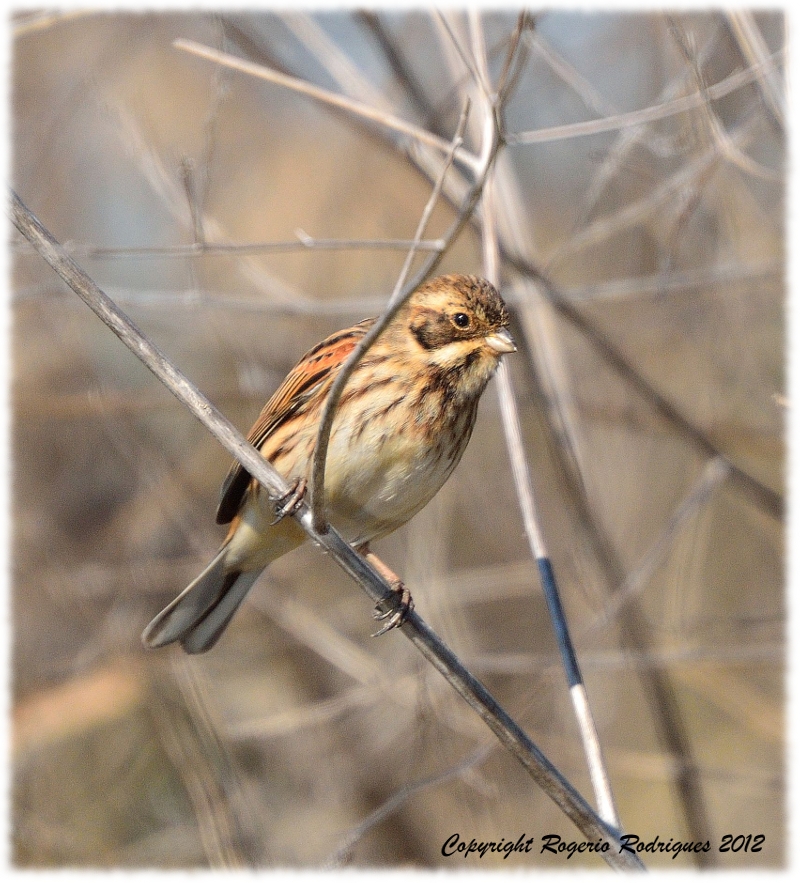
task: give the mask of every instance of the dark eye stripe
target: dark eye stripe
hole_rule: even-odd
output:
[[[453,327],[446,318],[436,311],[424,309],[419,311],[418,315],[411,325],[411,330],[420,345],[428,351],[442,346],[450,342],[454,339]]]

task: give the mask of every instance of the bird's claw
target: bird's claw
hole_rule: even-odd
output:
[[[408,588],[399,580],[392,584],[393,595],[390,600],[379,602],[373,614],[373,618],[379,621],[385,620],[385,624],[371,637],[379,637],[394,628],[402,626],[405,621],[414,608],[414,603]]]
[[[307,487],[307,483],[306,479],[297,479],[293,483],[289,491],[282,497],[275,501],[275,519],[271,522],[270,526],[274,526],[286,517],[296,513],[305,496]]]

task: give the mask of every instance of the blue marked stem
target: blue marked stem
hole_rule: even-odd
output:
[[[569,633],[564,612],[558,591],[554,573],[549,557],[540,557],[535,560],[539,570],[545,597],[561,653],[568,682],[570,688],[583,682],[575,653]]]

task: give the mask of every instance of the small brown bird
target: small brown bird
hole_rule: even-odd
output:
[[[421,284],[355,368],[340,398],[330,437],[325,476],[326,514],[330,521],[355,547],[366,551],[369,543],[394,531],[424,507],[443,485],[463,455],[475,422],[478,402],[502,355],[516,350],[508,329],[508,310],[492,284],[476,276],[448,275]],[[216,523],[231,524],[225,541],[206,569],[148,625],[141,638],[147,647],[159,647],[178,640],[189,654],[211,649],[263,569],[271,562],[300,545],[308,537],[293,518],[279,518],[265,490],[235,461],[223,483]],[[265,406],[247,438],[287,480],[302,488],[310,475],[318,427],[326,397],[341,366],[375,321],[369,318],[322,341],[303,356]]]

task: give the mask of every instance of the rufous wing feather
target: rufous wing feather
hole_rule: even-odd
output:
[[[316,394],[320,385],[331,383],[337,371],[376,320],[367,319],[348,329],[337,333],[324,340],[308,352],[290,372],[262,410],[248,436],[248,441],[260,450],[271,434]],[[231,522],[239,510],[251,479],[250,474],[235,460],[222,485],[216,520],[217,524],[226,524]]]

